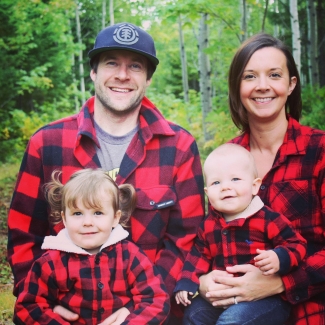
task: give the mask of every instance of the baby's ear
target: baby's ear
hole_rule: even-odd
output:
[[[255,178],[253,181],[252,193],[253,195],[257,195],[257,194],[262,183],[262,179],[260,178]]]
[[[207,187],[204,187],[204,191],[206,195],[207,193],[207,189],[208,191]]]

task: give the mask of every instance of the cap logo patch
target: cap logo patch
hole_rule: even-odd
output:
[[[114,32],[113,39],[118,43],[124,45],[130,45],[134,44],[139,41],[139,36],[137,31],[136,30],[133,26],[127,24],[123,24],[116,28]]]

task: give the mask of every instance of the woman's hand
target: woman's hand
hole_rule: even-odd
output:
[[[231,274],[241,273],[245,275],[237,277],[224,276],[225,274],[216,273],[213,270],[210,274],[210,280],[206,281],[209,285],[206,295],[207,300],[211,302],[213,306],[224,307],[228,307],[235,303],[235,296],[237,302],[258,300],[273,295],[278,294],[284,291],[284,286],[280,276],[276,274],[267,276],[263,275],[259,269],[252,265],[248,264],[238,265],[231,267],[227,267],[227,272]],[[215,286],[211,285],[211,280],[215,281]]]
[[[79,315],[75,313],[74,313],[67,309],[62,306],[58,305],[56,305],[53,310],[53,312],[57,314],[63,318],[65,320],[70,322],[75,321],[79,318]]]
[[[128,309],[124,307],[122,307],[107,318],[101,323],[97,325],[119,325],[124,322],[124,321],[130,313]]]

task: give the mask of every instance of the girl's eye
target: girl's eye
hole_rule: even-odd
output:
[[[97,215],[101,215],[104,214],[100,211],[97,211],[93,214]]]
[[[82,215],[82,213],[78,211],[77,211],[72,214],[78,216]]]

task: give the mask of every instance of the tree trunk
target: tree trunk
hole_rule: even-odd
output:
[[[295,60],[299,74],[302,75],[300,74],[301,68],[301,42],[299,25],[298,14],[298,7],[297,0],[290,0],[290,15],[292,34],[292,44],[293,56]]]
[[[187,63],[186,54],[183,35],[182,28],[181,14],[178,18],[179,31],[179,35],[180,53],[182,69],[182,80],[183,86],[184,102],[187,103],[189,102],[189,91],[188,82]]]
[[[315,9],[314,0],[308,0],[307,12],[308,32],[307,49],[308,61],[309,81],[312,86],[314,86],[319,83],[318,80],[317,59],[316,60],[317,52],[316,27],[316,13]]]
[[[243,42],[247,37],[247,11],[246,0],[241,0],[241,11],[242,15],[241,24],[241,42]]]
[[[207,124],[206,120],[207,116],[212,109],[211,94],[211,82],[210,77],[211,75],[209,57],[205,54],[205,50],[208,45],[208,27],[206,23],[208,14],[201,14],[199,33],[198,41],[199,49],[198,53],[199,61],[199,78],[201,98],[203,132],[205,142],[213,138],[209,133],[207,129]]]
[[[110,10],[109,8],[110,12],[110,24],[111,26],[114,25],[114,5],[113,0],[110,0],[109,4],[110,6],[109,5]]]
[[[318,0],[317,9],[317,22],[318,30],[317,28],[318,40],[318,59],[319,83],[320,87],[321,87],[325,86],[325,23],[324,25],[325,17],[325,5],[324,0]]]
[[[106,0],[102,0],[102,28],[103,30],[106,26]]]
[[[265,22],[267,14],[268,8],[268,2],[270,1],[266,0],[265,5],[265,9],[264,11],[262,24],[261,31],[264,32],[265,28]]]

